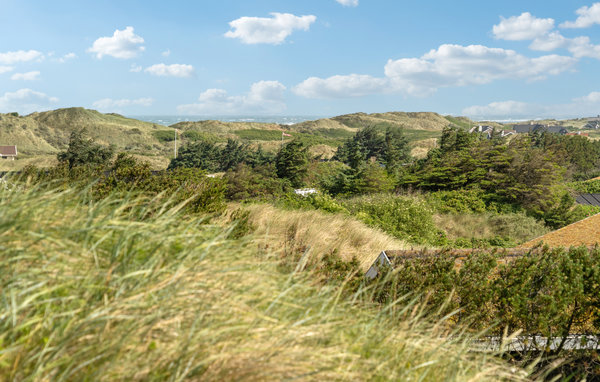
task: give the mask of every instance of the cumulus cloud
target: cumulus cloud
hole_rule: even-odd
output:
[[[193,115],[229,115],[250,113],[253,114],[278,113],[283,112],[286,108],[284,100],[284,94],[286,87],[278,81],[260,81],[253,84],[246,95],[232,96],[222,89],[208,89],[199,96],[197,103],[191,104],[181,105],[177,107],[177,113]]]
[[[549,105],[521,102],[512,100],[508,101],[495,102],[485,105],[477,106],[470,106],[462,110],[463,114],[472,118],[482,120],[507,120],[524,119],[547,118],[568,118],[583,117],[597,115],[600,108],[600,92],[592,92],[585,96],[574,98],[569,103]]]
[[[228,24],[233,29],[225,33],[225,37],[232,38],[237,38],[246,44],[260,44],[260,43],[277,45],[283,43],[288,36],[295,30],[302,30],[307,31],[312,23],[316,22],[316,16],[312,15],[298,16],[287,13],[270,13],[271,18],[249,17],[242,17],[232,21]]]
[[[40,71],[29,71],[31,72],[21,73],[16,73],[11,76],[11,80],[18,80],[31,81],[39,79],[40,73]]]
[[[143,70],[142,66],[136,65],[137,64],[132,64],[129,70],[130,72],[134,72],[137,73],[142,71]]]
[[[308,98],[335,98],[358,97],[387,91],[391,90],[389,80],[385,78],[379,78],[368,75],[351,74],[349,75],[337,75],[324,79],[316,77],[311,77],[307,79],[293,88],[295,94]]]
[[[39,111],[47,110],[58,102],[58,98],[49,96],[43,93],[26,88],[11,92],[7,92],[2,96],[0,98],[0,111],[7,112],[11,112],[16,111],[24,114]]]
[[[156,64],[149,67],[144,70],[146,72],[153,75],[160,76],[180,77],[181,78],[191,77],[194,73],[194,69],[192,65],[179,64],[175,64],[167,65],[163,63],[159,64]]]
[[[0,66],[0,74],[6,73],[12,71],[14,68],[10,66]]]
[[[389,60],[385,67],[386,76],[391,79],[396,89],[405,89],[410,93],[428,93],[435,90],[439,87],[475,85],[485,84],[502,79],[516,79],[537,80],[542,79],[550,75],[556,75],[570,69],[577,62],[574,58],[556,55],[550,55],[533,58],[529,58],[519,54],[514,51],[477,45],[466,46],[445,44],[417,59],[413,58],[394,60]]]
[[[168,50],[162,52],[161,55],[164,57],[169,57],[171,53],[170,49],[166,49]]]
[[[339,3],[345,6],[349,6],[354,7],[358,6],[359,2],[359,0],[335,0]]]
[[[405,58],[388,61],[384,69],[385,77],[381,78],[355,74],[344,76],[335,76],[324,79],[312,77],[293,88],[296,94],[311,98],[341,98],[380,93],[397,92],[417,96],[427,96],[441,87],[448,87],[487,84],[500,79],[525,79],[529,81],[540,80],[550,75],[556,75],[568,70],[578,61],[574,58],[556,55],[548,55],[530,59],[511,50],[474,45],[466,46],[445,44],[418,58]]]
[[[136,57],[140,53],[144,51],[145,47],[140,44],[144,44],[144,39],[134,33],[134,27],[129,26],[122,30],[116,29],[112,37],[99,37],[87,51],[91,53],[95,53],[96,57],[99,59],[106,55],[122,59],[128,59]]]
[[[516,41],[527,40],[531,40],[545,35],[554,28],[554,21],[552,18],[542,19],[532,16],[528,11],[518,16],[514,16],[507,18],[501,17],[501,22],[497,25],[493,25],[493,33],[495,38],[499,39]]]
[[[98,110],[103,111],[114,111],[121,108],[125,107],[134,106],[139,106],[148,107],[152,105],[154,101],[152,98],[141,98],[132,100],[130,99],[118,99],[104,98],[93,103],[93,107]]]
[[[45,57],[41,52],[34,50],[24,51],[23,49],[18,51],[14,51],[10,52],[0,53],[0,63],[9,65],[21,62],[26,62],[36,60],[41,60]]]
[[[77,56],[76,54],[71,52],[64,55],[63,56],[56,59],[55,60],[55,61],[60,63],[64,63],[70,60],[77,58]]]
[[[575,11],[579,16],[574,22],[568,21],[560,25],[560,27],[565,28],[586,28],[591,26],[595,24],[600,24],[600,3],[594,3],[591,7],[584,6]]]

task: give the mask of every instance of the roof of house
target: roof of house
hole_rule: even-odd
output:
[[[576,200],[577,203],[583,205],[587,205],[600,206],[600,194],[596,193],[590,193],[586,194],[583,194],[577,195]]]
[[[522,133],[520,134],[532,132],[545,131],[551,133],[556,133],[563,134],[567,133],[567,129],[561,126],[549,126],[538,124],[519,124],[512,126],[516,133]]]
[[[11,145],[13,146],[0,146],[0,155],[3,156],[16,156],[17,154],[17,146],[15,145]]]
[[[567,226],[532,240],[519,246],[519,248],[531,248],[542,242],[550,247],[591,246],[596,245],[600,243],[600,214],[597,214],[590,217]]]

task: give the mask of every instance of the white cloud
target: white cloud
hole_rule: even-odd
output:
[[[335,0],[339,3],[345,6],[350,6],[354,7],[358,6],[359,2],[359,0]]]
[[[489,119],[493,120],[504,119],[523,119],[540,117],[544,109],[542,106],[511,100],[507,101],[493,102],[487,105],[479,106],[471,106],[463,109],[462,113],[467,116],[477,119]]]
[[[582,97],[572,99],[569,103],[549,105],[512,101],[493,102],[487,105],[479,106],[470,106],[462,110],[463,114],[472,118],[482,120],[506,120],[525,119],[548,118],[568,118],[583,117],[597,115],[600,108],[600,92],[592,92],[587,95]]]
[[[181,78],[191,77],[194,73],[194,69],[192,65],[179,64],[175,64],[167,65],[163,63],[159,64],[156,64],[149,67],[144,70],[146,72],[153,75],[160,76],[180,77]]]
[[[164,57],[169,57],[171,53],[170,49],[166,49],[168,50],[162,52],[161,55]]]
[[[142,71],[143,70],[142,66],[136,65],[137,64],[132,64],[129,71],[137,73]]]
[[[122,30],[116,29],[112,37],[104,37],[98,38],[88,50],[88,52],[95,53],[97,58],[100,59],[105,55],[111,56],[116,58],[125,59],[135,58],[139,53],[144,51],[145,47],[140,45],[144,43],[144,38],[134,34],[134,27],[129,26]]]
[[[14,68],[10,66],[0,66],[0,74],[6,73],[12,71]]]
[[[42,60],[44,57],[42,53],[38,51],[34,50],[24,51],[23,49],[18,51],[14,51],[10,52],[0,53],[0,63],[5,64],[9,64],[7,65],[14,64],[20,62],[26,62],[34,60]]]
[[[324,79],[316,77],[311,77],[307,79],[293,88],[294,93],[307,98],[336,98],[357,97],[384,92],[390,87],[388,79],[384,78],[378,78],[367,75],[352,74],[350,75],[337,75]]]
[[[278,113],[283,112],[286,108],[284,100],[284,94],[286,87],[278,81],[260,81],[252,84],[250,91],[246,95],[236,96],[230,96],[224,89],[208,89],[199,96],[198,103],[193,104],[181,105],[177,107],[178,113],[196,115],[229,115],[249,113]]]
[[[11,80],[18,80],[31,81],[39,79],[40,73],[40,71],[29,71],[31,72],[21,73],[16,73],[11,76]]]
[[[600,92],[592,92],[588,94],[588,95],[574,99],[575,102],[584,103],[595,103],[600,104]]]
[[[429,52],[420,58],[389,60],[385,67],[386,76],[391,79],[393,85],[396,89],[403,90],[409,94],[424,95],[431,93],[440,87],[478,85],[490,83],[496,80],[505,79],[525,79],[530,81],[542,79],[549,75],[556,75],[570,69],[575,64],[576,59],[569,57],[554,55],[543,56],[536,58],[528,58],[513,51],[499,48],[491,48],[479,45],[464,46],[447,44]]]
[[[297,94],[311,98],[341,98],[380,93],[395,92],[418,96],[429,95],[441,87],[480,85],[503,79],[524,79],[530,81],[543,79],[550,75],[556,75],[568,70],[578,61],[574,58],[556,55],[548,55],[535,58],[529,58],[519,54],[514,51],[477,45],[464,46],[447,44],[433,50],[419,58],[406,58],[388,61],[384,68],[385,77],[381,78],[355,74],[344,76],[335,76],[324,79],[312,77],[293,88]]]
[[[271,18],[249,17],[242,17],[232,21],[228,24],[233,29],[225,33],[225,37],[232,38],[239,38],[243,43],[250,44],[257,44],[261,43],[270,44],[281,44],[295,29],[307,31],[312,23],[316,22],[316,16],[312,15],[298,16],[287,13],[270,13]]]
[[[568,21],[560,25],[560,27],[565,28],[584,28],[589,27],[595,24],[600,24],[600,3],[594,3],[591,7],[584,6],[575,11],[579,16],[574,22]]]
[[[59,58],[55,59],[55,61],[60,63],[64,63],[70,60],[77,58],[77,56],[76,54],[71,52],[72,53],[68,53]]]
[[[554,20],[550,18],[544,19],[537,18],[533,16],[527,11],[519,16],[513,16],[508,19],[501,17],[501,22],[497,25],[493,25],[493,33],[495,38],[499,39],[516,41],[527,40],[531,40],[545,35],[554,28]]]
[[[589,37],[585,36],[581,36],[573,39],[568,40],[568,50],[576,57],[587,57],[594,58],[600,60],[600,45],[595,45],[591,44]]]
[[[116,100],[109,98],[104,98],[93,103],[93,107],[98,110],[103,111],[114,111],[120,108],[132,106],[139,106],[148,107],[152,105],[154,101],[152,98],[141,98],[132,100],[128,99],[120,99]]]
[[[48,110],[54,104],[58,102],[58,98],[49,96],[41,92],[39,92],[26,88],[11,92],[7,92],[2,96],[0,98],[0,111],[9,112],[17,111],[24,114],[36,111]]]
[[[538,37],[529,45],[530,49],[540,51],[551,51],[568,46],[570,41],[558,32],[554,31],[543,36]]]

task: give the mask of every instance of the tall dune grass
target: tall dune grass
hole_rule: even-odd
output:
[[[315,286],[307,272],[284,274],[273,259],[258,253],[249,238],[231,239],[230,229],[211,225],[196,216],[184,216],[178,206],[152,207],[145,198],[112,196],[93,203],[84,191],[12,190],[0,190],[0,380],[34,381],[229,380],[412,380],[416,381],[524,379],[523,372],[512,370],[490,355],[468,352],[469,342],[463,335],[446,333],[443,325],[430,324],[419,315],[419,310],[405,302],[377,310],[341,296],[337,288]]]
[[[267,247],[272,251],[297,251],[306,252],[312,260],[317,260],[325,254],[336,254],[345,261],[349,261],[355,258],[359,261],[361,268],[366,271],[382,250],[409,248],[409,244],[393,237],[377,229],[372,228],[352,217],[340,214],[330,214],[319,211],[295,211],[283,210],[266,204],[257,204],[244,207],[249,213],[249,223],[255,227],[255,241]]]

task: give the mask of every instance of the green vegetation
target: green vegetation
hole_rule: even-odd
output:
[[[599,335],[600,310],[597,248],[539,249],[518,258],[503,259],[502,248],[513,247],[600,211],[597,207],[575,206],[575,193],[599,191],[600,143],[577,136],[521,135],[508,139],[467,133],[468,120],[429,113],[359,113],[289,126],[290,138],[281,143],[280,125],[206,121],[178,123],[182,145],[166,169],[157,171],[143,158],[159,158],[171,150],[174,130],[80,109],[70,109],[23,117],[2,114],[0,122],[36,121],[35,129],[68,131],[69,141],[52,147],[56,162],[45,170],[29,165],[21,173],[9,175],[0,192],[0,258],[0,318],[0,374],[14,380],[235,379],[436,379],[441,371],[451,379],[499,377],[508,365],[488,355],[469,352],[471,334],[483,331],[496,335],[516,332],[562,339],[574,331]],[[439,255],[400,259],[393,269],[386,269],[370,284],[361,276],[381,250],[414,248],[436,247]],[[107,125],[125,130],[113,147],[97,135],[87,137],[82,128]],[[570,361],[577,378],[596,373],[597,355],[585,353],[585,362]],[[559,349],[541,351],[542,365],[569,354]],[[412,157],[415,140],[427,140],[430,150],[419,159]],[[515,366],[530,365],[531,358],[505,354]],[[293,188],[316,188],[310,196],[296,195]],[[476,248],[456,257],[452,248]],[[81,120],[79,128],[63,122]]]
[[[159,141],[164,143],[167,142],[171,142],[175,140],[175,132],[172,130],[157,130],[152,132],[152,135]]]
[[[444,330],[444,320],[430,325],[414,304],[396,302],[383,311],[358,302],[369,294],[368,290],[340,299],[339,286],[315,286],[313,272],[297,273],[247,244],[247,240],[233,238],[231,226],[215,226],[196,216],[186,216],[178,206],[168,203],[149,209],[147,197],[109,195],[100,201],[90,196],[86,190],[17,187],[0,191],[0,227],[12,227],[0,236],[0,297],[4,303],[0,307],[0,375],[9,380],[177,380],[344,379],[415,379],[435,381],[442,373],[446,380],[492,380],[505,376],[518,381],[527,375],[489,355],[469,352],[469,336]],[[349,268],[333,259],[323,260],[324,268],[337,272],[336,280],[343,280]]]

